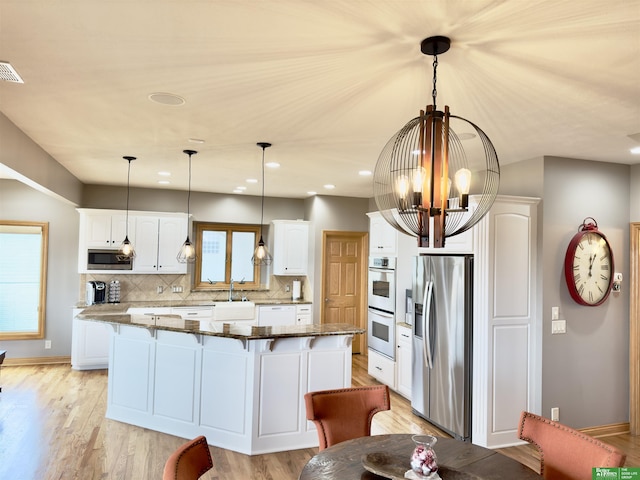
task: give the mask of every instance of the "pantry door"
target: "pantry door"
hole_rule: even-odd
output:
[[[368,232],[361,232],[323,231],[322,303],[321,308],[321,323],[347,323],[366,330],[366,285]],[[366,347],[366,337],[363,333],[354,337],[352,348],[354,354],[364,352]]]

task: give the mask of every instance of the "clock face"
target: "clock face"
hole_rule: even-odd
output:
[[[608,296],[612,286],[613,266],[612,254],[608,243],[602,234],[592,231],[587,231],[575,236],[569,247],[565,261],[565,274],[570,293],[574,300],[583,305],[594,306],[601,304]]]

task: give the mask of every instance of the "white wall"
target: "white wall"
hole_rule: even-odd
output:
[[[72,308],[76,304],[78,287],[77,258],[79,218],[74,206],[39,192],[15,180],[0,180],[0,218],[7,220],[49,222],[49,235],[45,338],[51,340],[53,348],[44,350],[44,340],[22,340],[0,341],[0,349],[7,350],[7,358],[21,358],[55,356],[70,356],[71,345]]]
[[[367,214],[370,200],[347,197],[314,196],[305,201],[305,219],[311,221],[311,235],[313,244],[314,262],[313,275],[310,279],[314,293],[314,310],[313,315],[315,323],[320,323],[320,308],[322,285],[322,236],[324,230],[368,232],[368,219]]]

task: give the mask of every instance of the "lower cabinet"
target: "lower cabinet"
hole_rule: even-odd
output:
[[[369,349],[368,356],[368,373],[382,383],[387,385],[391,388],[395,390],[396,386],[395,369],[395,361],[373,350]]]
[[[296,305],[296,325],[312,325],[312,304],[305,304],[301,305]]]
[[[408,326],[398,325],[396,328],[396,362],[397,372],[396,379],[396,389],[398,393],[409,399],[411,398],[412,380],[412,341],[411,343],[412,329]]]
[[[90,321],[80,320],[75,318],[83,309],[73,309],[72,332],[71,367],[75,370],[81,370],[104,369],[108,368],[109,352],[110,329],[106,324]]]

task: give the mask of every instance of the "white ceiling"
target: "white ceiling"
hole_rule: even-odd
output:
[[[246,184],[246,178],[260,178],[261,150],[255,142],[272,142],[265,159],[281,163],[280,169],[266,171],[266,195],[301,198],[311,190],[324,194],[359,197],[372,197],[372,177],[359,177],[358,170],[373,170],[378,156],[388,139],[431,100],[432,58],[420,53],[420,40],[435,34],[452,38],[452,49],[438,58],[438,104],[479,125],[493,141],[502,164],[548,155],[630,164],[640,163],[628,150],[640,143],[628,136],[640,133],[640,2],[636,0],[341,0],[119,0],[0,0],[0,60],[10,62],[26,82],[21,84],[0,81],[0,111],[84,184],[127,185],[127,164],[122,155],[138,156],[131,169],[131,186],[158,188],[158,170],[172,172],[170,189],[187,189],[187,161],[182,149],[193,148],[193,190],[230,193],[233,187],[244,185],[248,195],[260,195],[261,184]],[[149,94],[163,91],[184,97],[184,106],[168,106],[150,102]],[[337,186],[331,193],[322,188],[329,182]],[[190,143],[189,138],[206,140],[203,144]]]

